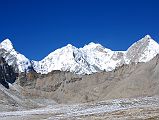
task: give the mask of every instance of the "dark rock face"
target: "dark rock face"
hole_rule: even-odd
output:
[[[2,57],[0,57],[0,83],[4,86],[9,89],[9,87],[8,83],[14,83],[18,74],[16,73],[15,72],[13,68],[13,67],[10,66],[6,63],[4,58]]]
[[[20,73],[18,78],[19,78],[17,81],[18,84],[23,87],[29,86],[31,88],[35,88],[36,80],[39,76],[40,75],[33,70],[25,73]]]

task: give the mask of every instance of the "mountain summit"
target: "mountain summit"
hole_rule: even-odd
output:
[[[0,46],[1,44],[0,48],[2,48],[6,50],[7,51],[14,49],[13,48],[12,42],[8,39],[6,39],[2,42],[1,42]]]
[[[152,39],[150,35],[146,35],[145,37],[140,40],[136,42],[131,46],[128,49],[125,57],[128,61],[125,63],[134,62],[146,62],[150,60],[159,53],[159,44],[155,41]]]
[[[0,45],[0,55],[5,58],[9,65],[17,66],[18,72],[23,72],[27,71],[31,68],[33,68],[36,72],[40,73],[45,74],[54,70],[69,71],[78,74],[90,74],[95,72],[104,71],[102,70],[110,71],[123,64],[128,64],[134,62],[136,63],[141,62],[146,62],[150,60],[156,56],[159,52],[159,44],[152,39],[150,35],[147,35],[141,39],[130,46],[127,50],[128,51],[113,51],[98,44],[92,42],[82,48],[77,48],[69,44],[66,46],[58,49],[54,51],[40,61],[35,61],[33,60],[31,61],[23,55],[17,52],[14,48],[10,40],[8,39],[4,40]]]
[[[21,72],[27,71],[31,66],[30,60],[26,58],[26,57],[15,50],[12,43],[9,39],[6,39],[0,43],[0,56],[4,58],[5,58],[6,62],[10,65],[14,66],[16,70],[16,71]]]

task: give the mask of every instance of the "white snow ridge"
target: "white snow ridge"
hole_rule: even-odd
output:
[[[159,44],[152,39],[149,35],[146,35],[145,37],[136,42],[131,46],[129,47],[127,51],[113,51],[107,48],[106,48],[99,44],[93,43],[93,42],[86,45],[82,48],[77,48],[69,44],[66,46],[56,50],[51,53],[43,59],[40,61],[36,61],[32,60],[31,63],[29,59],[28,59],[23,55],[15,51],[9,39],[4,40],[1,44],[1,45],[0,49],[4,49],[7,51],[16,58],[16,62],[18,66],[19,71],[22,72],[27,71],[29,66],[32,66],[36,72],[40,73],[45,74],[54,70],[69,71],[78,74],[91,74],[95,72],[103,71],[103,70],[107,71],[111,71],[115,69],[116,67],[121,65],[124,64],[128,64],[132,62],[138,63],[139,62],[146,62],[150,60],[154,57],[159,53]],[[8,58],[6,57],[6,59],[10,59]]]

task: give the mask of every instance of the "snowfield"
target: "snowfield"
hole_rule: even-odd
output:
[[[1,112],[0,115],[0,120],[75,120],[82,119],[95,120],[101,119],[99,120],[112,119],[141,119],[152,118],[159,119],[159,96],[156,96],[152,97],[148,97],[140,98],[142,97],[137,98],[123,99],[118,99],[103,101],[98,102],[94,103],[72,104],[74,105],[68,104],[70,105],[63,104],[55,105],[51,105],[44,107],[36,109],[18,111],[6,112]]]

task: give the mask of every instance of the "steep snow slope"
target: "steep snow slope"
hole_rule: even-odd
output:
[[[5,39],[4,41],[0,43],[0,49],[1,53],[0,55],[5,58],[5,59],[9,65],[12,65],[17,67],[19,72],[23,72],[27,70],[28,70],[31,65],[30,60],[25,57],[25,56],[21,54],[16,51],[15,50],[13,47],[13,46],[10,40],[9,39]]]

